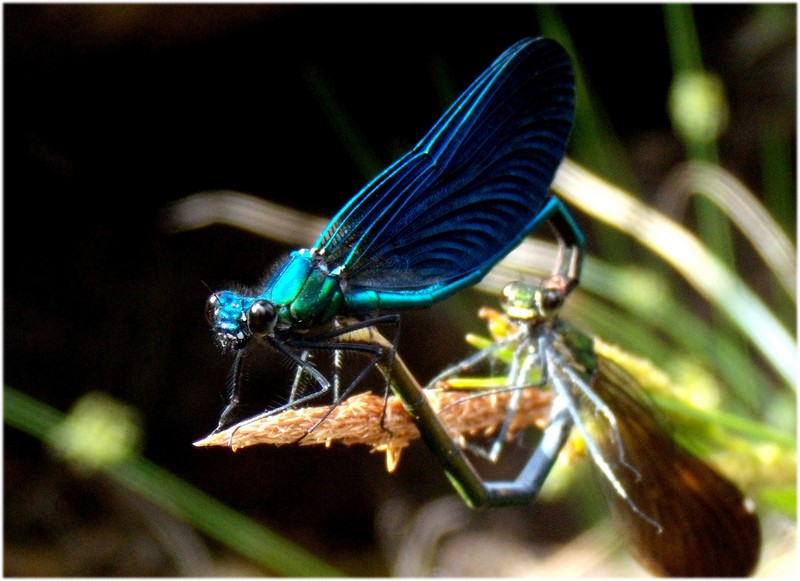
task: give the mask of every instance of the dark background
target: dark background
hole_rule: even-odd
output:
[[[419,445],[406,452],[396,474],[386,474],[382,458],[361,448],[304,449],[259,447],[237,453],[191,446],[216,426],[229,362],[214,344],[202,311],[210,286],[220,289],[231,280],[253,285],[288,247],[222,226],[172,235],[160,229],[157,217],[164,204],[200,190],[240,190],[321,216],[331,216],[366,180],[338,138],[303,75],[316,70],[385,164],[421,138],[455,93],[438,98],[431,77],[432,55],[444,63],[457,93],[507,47],[523,36],[539,34],[537,6],[518,5],[29,5],[4,4],[4,383],[64,411],[84,393],[99,389],[140,410],[146,437],[145,456],[229,505],[275,529],[351,575],[387,575],[390,569],[375,522],[376,514],[389,501],[415,506],[452,492],[429,452]],[[200,544],[208,560],[179,566],[144,521],[173,518],[129,496],[102,477],[82,478],[49,457],[40,442],[7,427],[4,433],[4,509],[5,575],[187,575],[259,573],[231,563],[228,551],[205,539]],[[557,6],[611,123],[627,146],[646,190],[684,153],[671,135],[664,103],[671,76],[660,5]],[[720,73],[731,91],[732,117],[745,128],[760,112],[736,94],[769,82],[789,123],[794,124],[794,84],[773,73],[792,46],[780,46],[762,61],[747,62],[735,38],[753,22],[754,6],[709,4],[694,10],[707,67]],[[464,331],[439,308],[404,317],[401,351],[419,377],[428,377],[463,354],[456,340]],[[555,543],[578,534],[561,507],[544,503],[490,517],[523,536]],[[745,182],[758,186],[756,152],[733,141],[724,155]]]

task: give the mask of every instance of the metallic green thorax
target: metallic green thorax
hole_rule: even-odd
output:
[[[561,351],[563,355],[569,354],[572,359],[569,363],[573,369],[579,372],[583,375],[585,380],[589,381],[596,370],[598,365],[597,358],[594,351],[594,339],[572,325],[562,320],[558,320],[553,323],[557,326],[558,331],[556,334],[557,340],[567,347]]]
[[[278,311],[277,327],[287,327],[310,328],[327,322],[342,310],[344,299],[338,276],[330,273],[322,257],[307,249],[293,252],[267,283],[263,292],[257,299],[270,301]]]
[[[212,295],[209,317],[218,338],[224,346],[238,348],[246,344],[252,335],[248,314],[254,303],[261,301],[269,302],[275,309],[275,331],[294,330],[300,332],[325,325],[336,316],[351,313],[365,314],[414,307],[430,306],[434,299],[432,293],[427,289],[416,291],[377,292],[371,289],[350,288],[345,294],[346,286],[341,277],[341,268],[330,270],[325,260],[324,254],[313,249],[301,249],[291,253],[264,285],[262,291],[254,296],[248,296],[229,291],[221,291]]]

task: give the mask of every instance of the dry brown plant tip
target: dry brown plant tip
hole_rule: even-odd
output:
[[[291,444],[328,446],[335,442],[347,445],[360,444],[370,446],[373,452],[386,452],[389,471],[393,470],[399,460],[400,454],[420,434],[398,397],[390,396],[387,401],[383,396],[367,392],[349,397],[331,411],[329,406],[322,406],[292,409],[210,435],[194,444],[199,447],[212,446],[230,447],[234,450],[259,444],[282,445]],[[496,431],[505,419],[511,392],[487,393],[476,398],[474,393],[461,390],[431,389],[424,392],[447,432],[455,439],[481,434],[490,435]],[[523,392],[509,431],[509,439],[519,430],[531,426],[541,428],[546,424],[552,400],[552,392],[527,387]],[[330,411],[326,419],[311,432],[306,432]],[[385,417],[380,424],[385,405]]]

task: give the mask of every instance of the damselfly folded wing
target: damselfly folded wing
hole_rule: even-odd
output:
[[[666,424],[649,403],[641,386],[624,370],[608,358],[597,357],[597,363],[588,386],[573,385],[572,394],[579,411],[582,424],[614,478],[598,473],[598,480],[629,549],[652,573],[670,576],[745,576],[752,573],[758,560],[761,543],[760,525],[752,505],[733,483],[674,441]],[[602,410],[588,397],[585,387],[602,403]]]
[[[546,217],[546,206],[553,201],[548,188],[565,152],[574,110],[574,78],[568,54],[555,41],[539,38],[520,41],[505,52],[463,93],[419,144],[373,180],[336,215],[314,246],[322,250],[330,270],[342,267],[341,275],[350,287],[412,292],[419,289],[448,294],[478,280]]]

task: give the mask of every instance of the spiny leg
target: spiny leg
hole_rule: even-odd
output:
[[[230,441],[231,445],[236,432],[242,427],[267,417],[278,414],[284,411],[295,407],[327,393],[331,385],[328,379],[317,369],[301,355],[299,356],[289,349],[281,342],[269,336],[268,340],[273,347],[282,354],[286,356],[305,372],[309,374],[319,387],[317,391],[300,397],[281,405],[258,414],[240,422],[231,427]]]
[[[335,401],[340,401],[343,399],[341,395],[341,383],[340,379],[343,368],[343,354],[342,350],[333,350],[333,396]]]
[[[473,453],[492,462],[497,461],[517,411],[523,390],[527,388],[541,387],[546,381],[544,371],[536,381],[528,377],[533,367],[543,368],[541,363],[537,363],[538,353],[533,349],[527,328],[523,328],[513,336],[493,344],[439,374],[425,388],[429,389],[446,378],[459,375],[469,371],[484,361],[488,361],[493,370],[498,359],[497,352],[516,343],[509,370],[502,381],[496,386],[481,388],[479,392],[465,397],[449,405],[439,412],[464,402],[501,393],[511,393],[512,395],[507,405],[507,412],[500,428],[489,446],[467,441],[464,446]]]
[[[240,393],[241,377],[244,361],[244,351],[236,351],[234,361],[229,372],[226,391],[228,397],[228,401],[220,416],[217,428],[211,433],[217,433],[223,430],[234,411],[240,404]]]
[[[517,478],[512,481],[502,481],[486,482],[475,469],[465,451],[452,439],[439,420],[423,390],[407,370],[398,355],[399,366],[397,380],[390,385],[418,428],[422,439],[440,462],[449,480],[463,500],[471,507],[515,505],[527,504],[535,498],[569,436],[572,426],[572,419],[567,409],[555,401],[550,420],[545,428],[538,446]],[[491,355],[494,350],[490,347],[469,359],[476,362]],[[497,391],[522,391],[517,387],[501,387]],[[485,397],[484,393],[467,396],[468,398]],[[461,365],[450,369],[465,370]]]
[[[386,375],[385,401],[387,400],[391,378],[391,372],[397,343],[399,339],[399,315],[393,314],[382,316],[337,327],[333,330],[315,337],[310,341],[301,341],[295,342],[295,346],[311,347],[318,349],[333,350],[334,366],[344,350],[367,353],[372,356],[370,360],[344,390],[336,386],[338,382],[338,373],[334,378],[334,401],[327,412],[307,430],[298,442],[304,438],[320,425],[333,411],[363,380],[388,351],[386,364],[380,368]],[[378,342],[373,339],[373,333],[386,341],[385,337],[372,329],[377,325],[392,325],[395,330],[392,340],[387,347],[383,342]],[[385,409],[385,404],[381,414],[381,426],[384,427]],[[330,342],[330,339],[341,338],[341,342]]]
[[[340,375],[342,371],[342,351],[337,349],[332,351],[332,377],[333,397],[335,401],[340,401],[340,396],[341,386]],[[290,393],[289,402],[291,403],[295,401],[298,393],[301,388],[305,368],[302,366],[297,366]],[[304,349],[299,357],[304,361],[308,361],[310,354],[310,349]],[[336,321],[333,324],[338,325]]]
[[[492,344],[487,347],[439,373],[427,383],[424,389],[433,389],[438,383],[462,374],[472,369],[483,361],[491,358],[494,359],[494,354],[498,351],[517,341],[517,337],[515,336]]]
[[[497,481],[484,483],[488,493],[488,505],[493,506],[499,506],[527,504],[535,500],[569,437],[573,426],[573,421],[568,409],[561,398],[556,397],[553,402],[550,419],[534,452],[517,477],[511,481]]]
[[[289,398],[289,403],[294,403],[296,399],[302,383],[302,378],[305,367],[299,364],[296,369]],[[305,350],[300,354],[300,359],[305,362],[308,362],[309,350]]]
[[[527,334],[515,350],[512,359],[510,368],[505,381],[504,387],[489,390],[482,395],[486,396],[505,391],[512,392],[508,403],[506,413],[500,428],[488,447],[473,443],[467,443],[467,447],[471,452],[492,462],[497,461],[503,448],[512,423],[519,408],[519,404],[523,389],[530,387],[538,387],[544,384],[544,372],[537,382],[531,381],[528,375],[534,364],[534,359],[538,359],[538,354],[530,349],[532,344]]]
[[[616,446],[617,452],[617,456],[619,463],[631,472],[638,481],[642,477],[637,468],[633,466],[627,461],[625,451],[616,416],[613,410],[601,399],[584,378],[568,365],[563,365],[560,356],[554,354],[557,363],[567,376],[571,384],[575,386],[588,400],[599,414],[603,416],[608,423],[611,430],[611,437]]]
[[[567,409],[554,400],[551,416],[538,446],[517,478],[512,481],[486,482],[473,466],[464,450],[455,443],[440,422],[423,391],[412,376],[401,366],[397,381],[392,383],[392,388],[403,403],[419,430],[423,440],[441,463],[449,480],[464,501],[471,507],[517,505],[527,504],[535,498],[569,436],[572,426],[572,419]],[[518,388],[501,388],[502,392]],[[484,394],[475,394],[478,398]]]
[[[231,441],[240,428],[269,416],[276,415],[288,409],[294,408],[326,394],[334,384],[334,402],[324,416],[312,425],[298,441],[300,441],[320,425],[342,400],[346,398],[365,377],[381,358],[385,350],[372,342],[364,342],[358,343],[350,341],[331,342],[332,339],[367,330],[374,324],[398,324],[400,317],[394,314],[365,321],[359,321],[348,325],[340,326],[331,331],[309,338],[281,342],[271,337],[267,338],[272,347],[296,364],[297,368],[288,402],[246,419],[226,429],[231,429]],[[338,372],[336,368],[336,360],[340,358],[343,351],[350,351],[368,353],[372,358],[343,392],[338,385]],[[308,360],[311,350],[330,350],[333,354],[336,376],[333,383]],[[242,371],[242,356],[238,354],[232,372],[232,391],[234,395],[224,413],[226,418],[239,403],[238,394]],[[303,374],[308,374],[319,387],[314,392],[298,397],[299,388]],[[216,431],[222,431],[222,421]]]
[[[538,359],[538,353],[532,349],[532,343],[526,335],[526,340],[522,342],[515,351],[507,381],[509,387],[514,388],[503,423],[488,451],[480,446],[471,446],[474,452],[485,457],[491,461],[496,462],[503,447],[514,417],[517,412],[523,388],[534,385],[528,376],[532,367],[534,367],[534,359]],[[543,385],[545,376],[543,367],[540,363],[538,368],[542,368],[542,373],[538,385]]]

